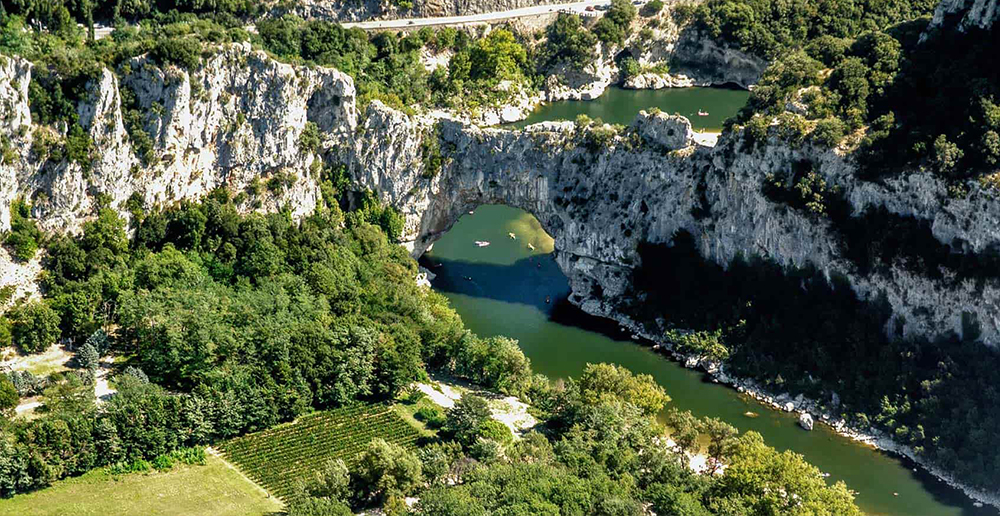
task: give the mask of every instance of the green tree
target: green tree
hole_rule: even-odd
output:
[[[350,494],[350,473],[344,461],[340,459],[328,461],[321,471],[317,472],[314,479],[303,487],[305,494],[315,498],[323,498],[343,502],[349,500]]]
[[[731,425],[717,418],[707,418],[702,421],[701,432],[709,437],[708,453],[713,465],[713,472],[718,470],[723,460],[729,457],[737,443],[738,430]]]
[[[504,28],[493,31],[486,37],[477,41],[470,49],[469,58],[470,64],[469,75],[472,80],[486,80],[490,81],[509,80],[517,80],[523,77],[527,64],[527,54],[523,46],[517,41],[512,33]]]
[[[754,432],[746,432],[735,444],[729,456],[729,464],[719,482],[714,485],[708,494],[709,507],[717,510],[726,507],[741,506],[747,516],[761,516],[777,514],[831,516],[859,516],[863,513],[853,504],[853,496],[841,481],[829,487],[819,470],[805,462],[802,456],[789,451],[781,453],[765,445],[761,436]]]
[[[679,411],[676,409],[672,409],[668,412],[666,423],[672,430],[670,435],[672,440],[678,445],[683,452],[689,453],[697,453],[699,450],[698,439],[701,434],[701,424],[699,420],[688,411]]]
[[[0,314],[0,348],[11,346],[13,341],[12,342],[11,321],[6,317]]]
[[[959,174],[958,167],[959,163],[964,156],[964,152],[957,144],[950,142],[944,134],[940,134],[934,141],[933,147],[934,153],[932,159],[932,163],[938,173],[948,176],[955,176]]]
[[[83,369],[89,372],[91,376],[95,375],[99,366],[100,355],[99,355],[97,350],[91,343],[85,343],[77,353],[76,357],[78,365]]]
[[[598,39],[607,44],[623,44],[625,40],[631,32],[631,24],[637,14],[636,8],[627,0],[612,0],[610,7],[595,25],[593,30]]]
[[[20,398],[16,388],[10,379],[7,374],[0,374],[0,415],[9,416],[13,413],[19,402]]]
[[[484,398],[473,394],[466,393],[447,411],[445,424],[442,429],[446,434],[454,436],[455,440],[469,447],[477,439],[479,428],[492,416],[487,402]]]
[[[56,341],[60,334],[60,318],[57,312],[51,308],[46,301],[31,301],[16,306],[9,311],[7,315],[13,322],[11,331],[13,343],[26,353],[35,353],[43,350]]]
[[[555,21],[546,28],[546,41],[543,48],[544,67],[550,67],[561,62],[568,63],[577,70],[581,70],[593,62],[596,57],[594,50],[597,40],[595,35],[583,27],[579,15],[560,13]]]
[[[421,464],[416,455],[396,444],[388,443],[381,439],[374,439],[358,460],[354,475],[359,490],[367,499],[382,503],[394,495],[408,495],[418,486],[422,479]]]
[[[653,415],[659,412],[670,399],[662,387],[658,385],[650,375],[635,375],[625,367],[613,364],[587,364],[579,380],[580,389],[584,403],[595,404],[609,400],[618,400],[630,403],[641,409],[644,414]]]

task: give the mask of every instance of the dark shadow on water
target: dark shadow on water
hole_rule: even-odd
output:
[[[545,254],[522,259],[510,265],[487,264],[445,259],[428,256],[420,258],[420,264],[435,274],[433,285],[436,290],[512,303],[531,305],[547,313],[551,312],[555,304],[569,294],[569,285],[551,254]]]
[[[878,453],[884,453],[895,458],[901,462],[903,466],[910,470],[912,478],[917,482],[939,502],[943,505],[961,508],[961,516],[1000,516],[1000,510],[988,505],[978,508],[973,506],[968,497],[960,490],[936,478],[925,469],[908,458],[882,451]]]

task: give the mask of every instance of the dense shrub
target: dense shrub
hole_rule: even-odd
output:
[[[597,40],[595,35],[584,28],[578,15],[560,13],[555,21],[546,28],[546,40],[541,50],[542,56],[540,61],[543,68],[549,68],[559,63],[566,63],[576,69],[582,69],[593,62],[596,57],[594,50]]]
[[[637,12],[635,7],[627,0],[612,0],[610,7],[596,24],[593,29],[594,33],[600,41],[606,44],[614,44],[621,45],[631,32],[631,23],[635,19]]]
[[[11,334],[14,345],[18,346],[23,352],[32,353],[42,351],[55,342],[59,336],[60,332],[59,326],[60,322],[59,314],[49,306],[49,302],[41,301],[30,301],[13,307],[7,314],[12,322]]]
[[[16,199],[11,206],[11,230],[3,236],[3,243],[13,249],[13,255],[17,260],[26,261],[32,259],[35,255],[40,245],[42,234],[31,217],[31,207],[22,199]]]

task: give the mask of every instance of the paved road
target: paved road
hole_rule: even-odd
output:
[[[366,30],[379,29],[392,29],[429,26],[459,25],[469,23],[498,21],[508,19],[542,15],[566,11],[584,15],[591,14],[599,14],[596,10],[588,12],[586,8],[610,5],[610,0],[586,0],[572,3],[549,5],[541,5],[503,11],[460,16],[368,21],[343,23],[344,28],[358,27]]]
[[[548,5],[541,5],[509,10],[471,15],[388,20],[381,20],[358,22],[345,22],[340,25],[349,28],[357,27],[366,30],[397,29],[431,26],[438,26],[461,25],[471,23],[500,21],[510,19],[543,15],[561,12],[570,12],[586,16],[600,14],[598,7],[610,5],[610,0],[586,0],[571,3]],[[110,35],[113,31],[114,27],[95,26],[95,39],[101,39]],[[254,25],[249,25],[245,28],[250,32],[256,32]],[[594,7],[593,11],[587,11],[587,7]]]

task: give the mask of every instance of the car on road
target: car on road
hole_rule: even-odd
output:
[[[595,7],[591,5],[586,7],[585,11],[589,12],[593,12],[595,11]]]

